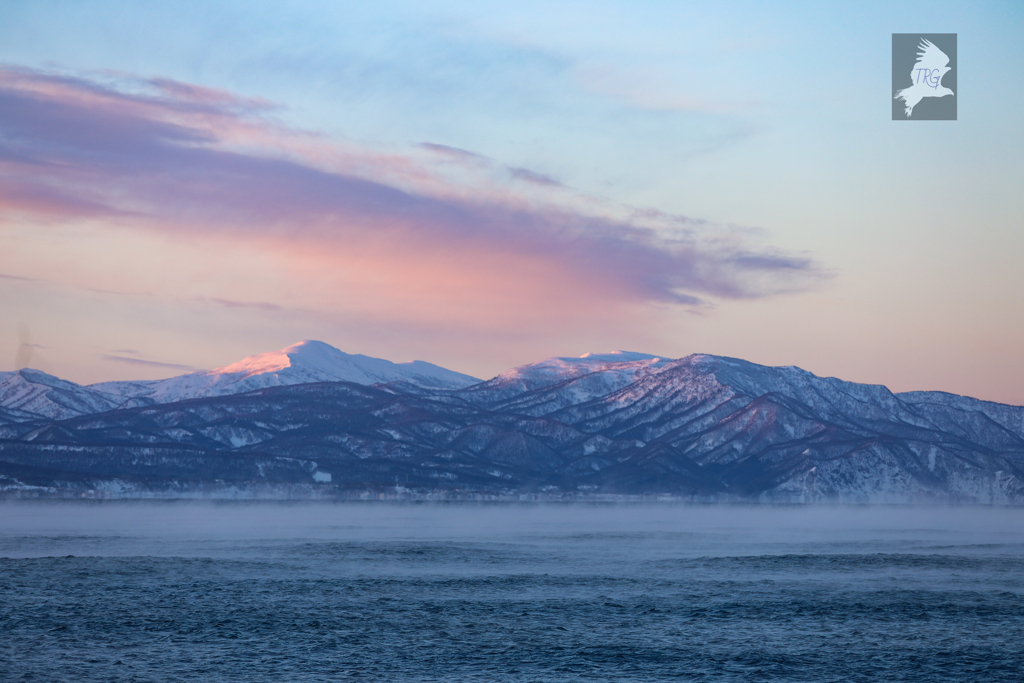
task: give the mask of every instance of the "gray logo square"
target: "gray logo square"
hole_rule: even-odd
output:
[[[892,120],[957,120],[957,34],[899,34],[893,33],[892,38]]]

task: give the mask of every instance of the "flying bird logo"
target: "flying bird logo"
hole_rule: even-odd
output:
[[[950,60],[946,54],[927,39],[921,39],[919,46],[918,58],[911,73],[912,86],[898,91],[893,98],[897,100],[902,99],[905,104],[905,112],[908,118],[912,115],[913,108],[925,97],[942,97],[955,94],[952,90],[941,85],[942,77],[952,68],[948,66]]]

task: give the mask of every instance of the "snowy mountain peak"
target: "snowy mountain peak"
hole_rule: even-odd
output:
[[[511,369],[469,390],[475,394],[489,396],[491,400],[501,401],[522,392],[529,392],[574,381],[577,398],[587,395],[595,395],[625,386],[643,376],[656,371],[674,362],[673,360],[643,353],[618,351],[604,354],[587,353],[579,357],[556,357]]]
[[[498,377],[520,377],[527,376],[552,379],[564,379],[606,369],[618,369],[627,371],[631,368],[648,367],[657,367],[673,361],[672,359],[636,352],[616,351],[603,354],[587,353],[578,357],[553,357],[531,364],[517,367],[503,373]]]
[[[586,353],[579,357],[581,359],[603,362],[629,362],[645,360],[661,360],[661,357],[643,353],[619,350],[610,353],[602,354]]]
[[[79,385],[73,383],[59,378],[42,371],[30,368],[24,368],[16,371],[0,373],[0,384],[7,386],[11,386],[21,384],[34,384],[63,389],[74,389],[79,388]]]
[[[313,340],[304,340],[277,351],[268,352],[249,357],[228,366],[216,369],[206,374],[231,375],[238,381],[264,374],[293,377],[316,377],[305,381],[349,381],[364,384],[371,384],[404,381],[430,388],[459,388],[478,382],[477,378],[451,371],[424,361],[412,361],[399,363],[360,354],[348,354],[324,342]]]
[[[422,361],[399,363],[357,354],[348,354],[324,342],[305,340],[279,350],[258,354],[210,371],[196,372],[160,381],[141,383],[118,382],[104,383],[99,389],[123,398],[146,402],[165,403],[189,399],[242,393],[270,387],[319,382],[344,381],[368,385],[400,381],[431,389],[457,389],[477,383],[478,379]]]
[[[18,411],[27,417],[36,416],[52,419],[62,419],[112,409],[118,404],[117,399],[103,392],[90,389],[35,369],[26,368],[14,372],[0,373],[0,408]]]
[[[209,374],[228,375],[240,375],[240,379],[270,372],[278,372],[295,365],[327,371],[338,360],[338,355],[345,356],[341,351],[323,342],[312,340],[304,340],[280,350],[267,352],[248,357],[230,365],[212,370]]]

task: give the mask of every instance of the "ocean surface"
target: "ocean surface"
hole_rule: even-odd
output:
[[[652,505],[553,505],[345,503],[156,503],[106,502],[0,502],[0,681],[744,681],[1024,681],[1024,510],[1011,508],[831,507]]]

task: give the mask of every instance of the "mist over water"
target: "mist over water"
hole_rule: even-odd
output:
[[[1021,680],[1024,657],[1024,509],[971,507],[845,506],[545,505],[349,503],[9,502],[0,507],[0,680],[288,680],[744,680]]]

